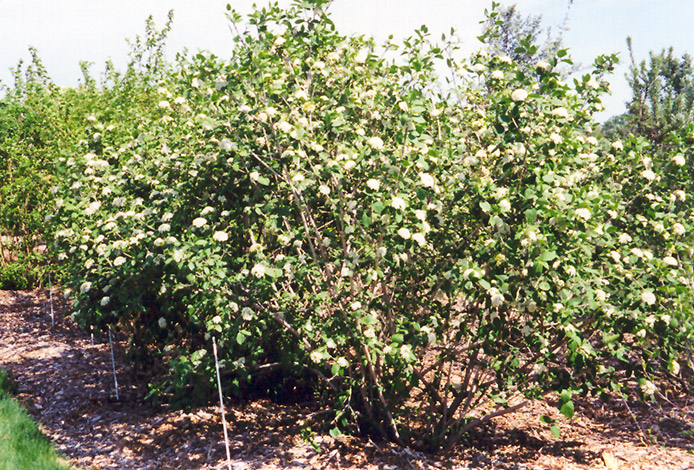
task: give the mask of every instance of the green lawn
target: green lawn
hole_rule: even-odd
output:
[[[0,370],[0,470],[69,470],[69,465],[65,460],[60,458],[49,441],[40,431],[21,405],[11,397],[14,386],[4,370]]]

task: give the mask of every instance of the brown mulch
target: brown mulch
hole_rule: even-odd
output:
[[[687,396],[671,396],[654,404],[628,403],[618,399],[605,403],[593,399],[577,403],[575,417],[568,421],[555,408],[537,401],[518,412],[497,418],[492,425],[478,431],[467,444],[448,457],[431,456],[400,447],[347,436],[334,438],[313,434],[309,442],[305,431],[319,409],[307,404],[286,405],[263,400],[235,403],[227,408],[232,469],[431,469],[498,469],[567,470],[578,469],[639,470],[694,470],[694,393]],[[78,469],[227,469],[222,425],[218,407],[203,407],[189,413],[156,407],[146,400],[148,378],[124,363],[124,343],[115,342],[116,369],[119,382],[119,400],[116,400],[108,341],[94,341],[66,317],[69,307],[54,288],[55,327],[51,327],[49,294],[47,290],[18,292],[0,291],[0,368],[6,369],[19,385],[18,398],[65,457]],[[538,418],[544,414],[556,419],[561,429],[561,438],[556,440]]]

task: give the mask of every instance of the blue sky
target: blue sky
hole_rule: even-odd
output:
[[[51,0],[0,0],[0,82],[10,83],[9,68],[15,66],[20,58],[26,59],[28,45],[36,47],[51,77],[61,86],[74,86],[80,76],[79,61],[86,60],[95,63],[94,72],[100,72],[106,59],[111,58],[117,65],[124,64],[128,49],[125,39],[143,33],[145,18],[152,13],[158,26],[164,23],[168,9],[175,10],[174,26],[168,45],[168,51],[172,54],[187,46],[192,52],[203,48],[223,57],[232,47],[231,36],[224,13],[227,2],[241,12],[249,11],[253,0]],[[589,66],[596,55],[611,52],[619,52],[622,63],[612,79],[613,96],[604,99],[606,110],[602,118],[621,113],[630,94],[624,75],[627,70],[629,59],[626,49],[626,36],[632,36],[637,60],[647,57],[649,51],[673,46],[677,55],[694,49],[694,29],[690,25],[694,12],[694,2],[687,0],[575,0],[569,11],[564,40],[576,62]],[[453,27],[458,31],[468,52],[480,47],[475,38],[479,33],[484,10],[492,4],[487,0],[334,0],[331,10],[335,22],[343,33],[368,34],[383,39],[392,33],[397,38],[403,38],[424,23],[437,36]],[[517,0],[500,2],[504,4],[515,4],[523,14],[543,14],[544,24],[555,29],[565,22],[569,0]],[[288,4],[290,0],[281,0],[280,4]],[[255,0],[260,5],[266,0]]]

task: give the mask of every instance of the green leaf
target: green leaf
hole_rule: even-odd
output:
[[[554,424],[550,426],[550,431],[552,435],[554,438],[559,439],[561,435],[561,432],[558,426]]]
[[[244,334],[240,332],[239,332],[236,337],[236,340],[239,345],[243,345],[246,339]]]
[[[565,417],[570,418],[574,415],[574,411],[575,411],[573,402],[570,400],[566,402],[561,406],[560,411]]]
[[[557,256],[556,252],[552,251],[547,251],[542,253],[539,257],[540,260],[547,262],[551,261],[557,258]]]
[[[556,421],[555,420],[547,415],[543,415],[540,417],[540,421],[544,424],[552,424]]]
[[[603,336],[603,345],[608,346],[615,342],[621,336],[618,334],[611,334],[611,335],[604,331]]]
[[[541,290],[546,291],[550,290],[551,288],[550,284],[547,282],[545,281],[541,281],[538,286]]]
[[[371,209],[372,207],[373,211],[379,214],[383,211],[385,207],[384,203],[380,201],[376,201],[376,202],[372,204]]]
[[[525,216],[526,221],[530,224],[532,224],[536,221],[537,217],[537,210],[535,209],[530,209],[526,211]]]

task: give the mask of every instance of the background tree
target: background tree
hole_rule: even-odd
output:
[[[633,94],[627,105],[627,112],[623,115],[611,119],[604,125],[604,131],[607,136],[624,137],[637,134],[644,137],[653,143],[662,144],[669,134],[685,127],[694,121],[694,91],[692,57],[686,53],[679,57],[675,56],[672,47],[659,53],[650,52],[648,60],[643,60],[637,64],[633,52],[631,38],[626,39],[632,63],[627,78]]]
[[[551,27],[544,27],[542,23],[542,15],[524,15],[519,12],[515,4],[506,7],[493,3],[493,11],[488,15],[486,20],[483,24],[485,39],[490,53],[508,56],[515,62],[533,69],[538,61],[555,57],[557,51],[564,48],[561,31],[565,30],[565,25],[561,25],[559,34],[554,35]],[[569,9],[574,2],[571,0],[568,5],[567,12],[567,19]]]

